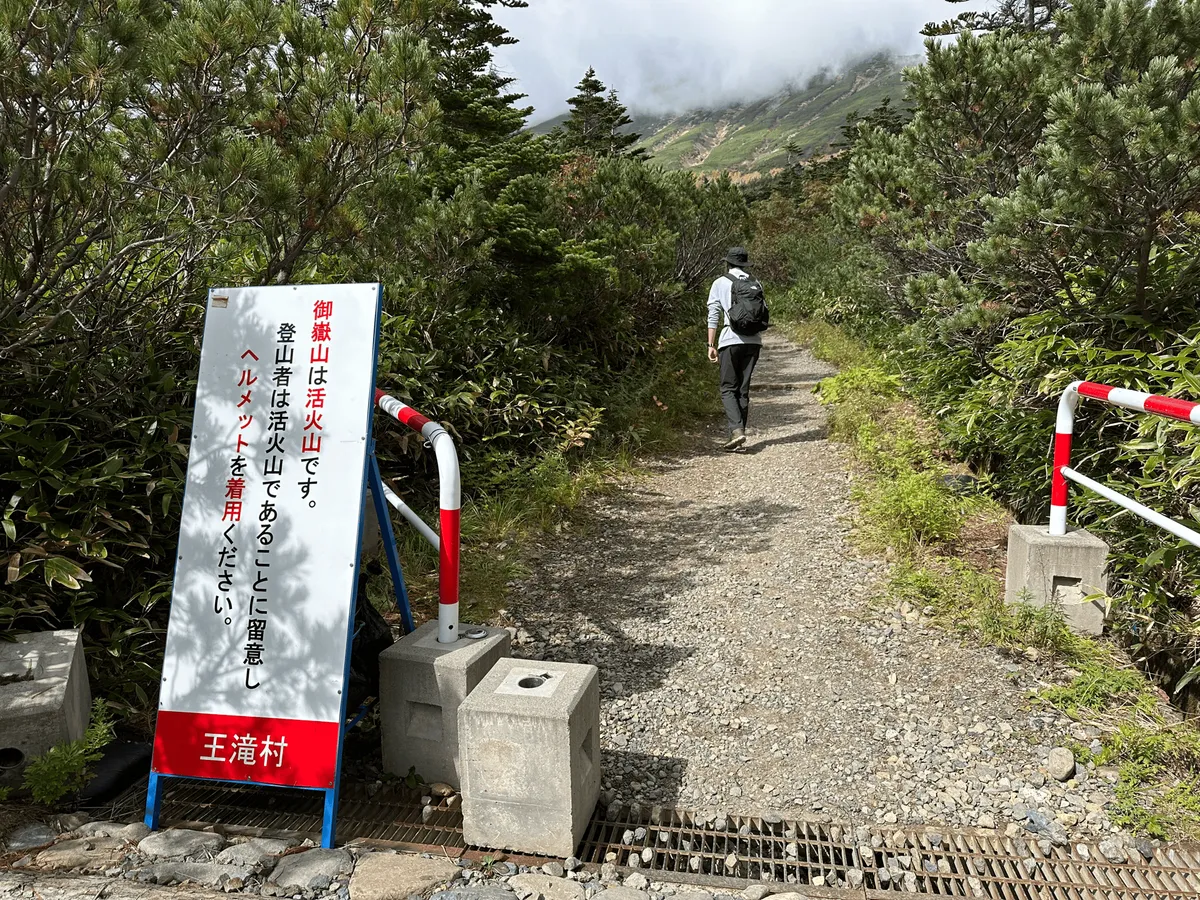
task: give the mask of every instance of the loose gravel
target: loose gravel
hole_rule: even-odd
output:
[[[827,821],[1020,828],[1057,841],[1113,831],[1104,807],[1113,801],[1114,772],[1082,766],[1063,782],[1046,774],[1051,752],[1069,739],[1088,745],[1099,735],[1029,701],[1044,670],[962,642],[908,607],[881,610],[873,603],[890,573],[887,562],[862,556],[849,541],[853,470],[844,448],[828,440],[825,411],[811,391],[777,389],[827,376],[832,369],[778,337],[767,340],[756,378],[777,388],[752,395],[750,441],[742,454],[721,453],[717,422],[688,451],[646,463],[650,473],[591,503],[578,522],[534,554],[529,577],[514,586],[515,656],[592,663],[601,669],[604,799],[751,813],[770,811]],[[1054,772],[1061,777],[1068,767],[1058,754]]]

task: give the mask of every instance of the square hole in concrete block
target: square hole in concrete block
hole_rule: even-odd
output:
[[[1079,603],[1084,596],[1081,579],[1059,576],[1054,576],[1052,580],[1052,596],[1058,605],[1074,602]]]
[[[440,705],[408,700],[408,725],[407,732],[408,736],[416,739],[434,741],[441,741],[443,737],[443,711]]]
[[[578,751],[581,770],[585,779],[589,776],[592,768],[598,764],[598,747],[595,738],[595,729],[590,727],[584,736]]]

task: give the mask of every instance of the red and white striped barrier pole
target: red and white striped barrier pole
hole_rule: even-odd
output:
[[[1069,385],[1061,396],[1058,408],[1054,446],[1050,521],[1049,534],[1059,536],[1065,535],[1068,492],[1068,479],[1083,483],[1113,500],[1111,489],[1105,489],[1069,468],[1074,419],[1079,397],[1091,398],[1134,411],[1156,415],[1200,425],[1200,403],[1156,395],[1084,381],[1076,381]],[[1197,536],[1195,532],[1117,494],[1116,502],[1185,539],[1193,542]]]
[[[377,389],[375,397],[377,406],[386,413],[425,437],[434,449],[439,471],[440,514],[439,567],[439,642],[452,643],[458,639],[459,626],[460,539],[461,479],[457,453],[451,436],[439,425],[400,401]]]

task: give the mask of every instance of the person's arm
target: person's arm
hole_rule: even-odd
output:
[[[721,279],[717,279],[711,287],[707,305],[708,313],[707,321],[708,329],[708,356],[710,360],[715,362],[718,358],[717,347],[717,341],[718,327],[722,309],[720,299],[721,295],[720,288]]]

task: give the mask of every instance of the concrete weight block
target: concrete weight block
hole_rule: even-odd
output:
[[[431,620],[380,654],[380,720],[384,771],[405,776],[411,767],[428,783],[441,781],[456,786],[460,785],[458,722],[458,707],[495,664],[510,651],[510,635],[505,629],[462,626],[458,640],[449,644],[438,643],[438,623]],[[466,636],[483,631],[479,639]]]
[[[80,634],[72,629],[23,635],[11,643],[0,643],[0,786],[19,786],[29,760],[46,752],[55,745],[81,738],[90,722],[91,695]]]
[[[1071,529],[1063,536],[1051,536],[1046,526],[1017,524],[1010,527],[1006,575],[1006,603],[1028,602],[1036,606],[1056,605],[1060,607],[1069,626],[1078,633],[1101,634],[1104,626],[1105,610],[1104,604],[1085,600],[1088,595],[1106,591],[1105,567],[1109,548],[1105,542],[1083,529]]]
[[[595,666],[511,659],[504,659],[497,664],[459,708],[459,732],[465,841],[470,845],[566,858],[572,856],[583,836],[600,794],[599,712],[599,674]]]

